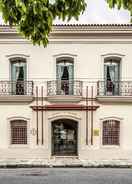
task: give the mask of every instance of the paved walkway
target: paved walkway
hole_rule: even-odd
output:
[[[45,168],[41,168],[23,169],[20,168],[16,169],[0,169],[0,184],[132,184],[132,169],[113,169],[105,168],[107,169],[99,168],[98,169],[92,168]]]

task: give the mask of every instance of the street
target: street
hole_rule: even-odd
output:
[[[0,169],[0,184],[89,184],[132,184],[132,169],[121,169],[101,168],[19,168],[15,169]]]

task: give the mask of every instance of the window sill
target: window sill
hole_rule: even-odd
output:
[[[27,144],[23,145],[25,144],[11,144],[13,145],[9,145],[8,148],[29,148],[29,145]]]
[[[72,155],[68,156],[67,154],[67,156],[63,156],[51,155],[51,159],[56,158],[61,159],[65,159],[66,157],[66,159],[71,158],[74,159],[72,158],[77,159],[80,157],[77,155]]]
[[[120,149],[120,145],[101,145],[101,148],[104,149],[114,149],[112,148],[116,149]]]

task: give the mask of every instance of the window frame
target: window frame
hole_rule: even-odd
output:
[[[19,116],[12,116],[14,117],[10,117],[7,119],[8,125],[8,147],[11,148],[28,148],[30,144],[30,119],[28,118],[23,117]],[[17,121],[18,120],[22,120],[27,122],[27,144],[11,144],[11,123],[10,125],[11,121]]]
[[[12,71],[14,66],[12,65],[15,64],[20,63],[24,63],[25,64],[24,68],[25,66],[25,72],[24,81],[27,81],[27,60],[25,58],[21,57],[16,57],[14,58],[10,58],[10,78],[12,82]]]
[[[123,118],[115,117],[116,116],[113,116],[109,117],[101,118],[100,121],[101,122],[100,125],[100,148],[106,148],[110,149],[113,148],[118,149],[122,147],[122,142],[123,132],[122,128],[123,124]],[[104,121],[108,121],[111,120],[119,121],[120,125],[120,129],[119,140],[119,145],[103,145],[103,123]]]
[[[6,55],[7,60],[8,64],[8,68],[9,66],[8,71],[8,78],[11,82],[11,62],[17,60],[17,59],[21,59],[22,61],[25,60],[26,62],[26,79],[28,82],[29,78],[29,69],[30,59],[30,55],[28,55],[17,53],[19,54],[14,54]]]
[[[56,81],[56,67],[57,61],[66,60],[68,60],[73,61],[74,69],[74,73],[73,71],[74,75],[74,79],[76,79],[78,74],[78,55],[69,53],[61,53],[57,54],[54,54],[53,57],[53,64],[54,62],[52,70],[53,77]]]
[[[108,66],[113,66],[113,64],[117,64],[118,66],[118,79],[120,82],[121,74],[121,58],[113,57],[108,57],[104,59],[104,80],[108,80],[107,79],[105,72],[105,67]],[[109,63],[109,64],[108,65],[108,63]]]
[[[116,95],[120,95],[120,89],[121,73],[121,58],[112,56],[110,57],[106,57],[104,60],[104,67],[103,65],[104,71],[104,95],[108,96],[111,95],[109,96],[113,95],[112,96]],[[111,66],[112,68],[114,67],[114,80],[112,81],[110,73],[111,73],[110,70]],[[108,73],[107,70],[109,67],[109,71]],[[108,74],[109,72],[109,77],[108,79]],[[115,68],[114,64],[115,65],[117,66]],[[117,71],[115,71],[116,68]]]
[[[27,94],[27,85],[26,81],[28,81],[27,76],[28,76],[27,72],[28,74],[27,69],[27,59],[23,57],[17,56],[18,57],[14,57],[9,59],[10,63],[10,69],[9,74],[10,72],[11,89],[11,94],[14,95],[23,95],[23,96]],[[20,80],[16,78],[16,74],[17,73],[13,72],[16,67],[17,66],[14,66],[18,64],[18,66],[20,62],[21,63],[24,73],[23,71],[24,77],[23,75],[23,80]]]
[[[74,58],[72,57],[60,57],[56,58],[56,80],[60,80],[62,79],[58,78],[57,67],[62,64],[63,68],[64,67],[66,62],[69,67],[70,64],[73,68],[72,67],[73,71],[72,72],[73,78],[70,79],[73,80],[74,80],[75,76],[74,78]]]
[[[101,59],[100,72],[101,80],[104,80],[104,65],[105,61],[110,60],[108,59],[113,59],[116,58],[114,59],[120,61],[120,80],[122,80],[124,76],[124,71],[123,71],[125,60],[126,60],[125,55],[124,55],[120,53],[105,53],[107,54],[103,54],[101,55]]]
[[[57,57],[56,60],[56,80],[57,84],[56,86],[57,90],[57,94],[59,95],[63,94],[61,95],[73,95],[74,93],[74,86],[73,88],[74,82],[74,58],[69,56],[65,57],[67,56],[63,57],[65,56],[60,56],[62,57]],[[60,78],[60,73],[57,72],[61,69],[58,69],[62,67],[65,68],[65,65],[72,68],[71,76],[70,78],[70,73],[68,72],[69,79],[67,81],[67,79],[63,81],[62,76]],[[61,86],[65,86],[63,90]],[[64,69],[63,70],[64,72]]]
[[[119,121],[112,119],[110,120],[106,120],[102,122],[102,142],[103,146],[108,146],[106,145],[111,146],[119,146],[120,144],[120,121]],[[116,132],[119,132],[118,135],[117,137],[115,133],[114,135],[114,130],[109,131],[111,130],[109,130],[111,127],[115,129]],[[104,127],[106,131],[107,129],[109,134],[109,132],[111,133],[106,136],[104,136]],[[115,136],[116,140],[114,140],[116,141],[112,140]],[[114,125],[110,125],[110,123],[114,123]],[[109,142],[108,140],[108,136],[110,140]],[[111,144],[108,143],[111,142]],[[105,145],[104,143],[105,141]]]
[[[10,144],[13,145],[27,145],[28,141],[27,136],[28,138],[27,130],[28,132],[27,121],[23,120],[13,120],[11,121],[10,122],[10,136],[11,134],[10,139]],[[25,139],[24,136],[22,142],[23,140],[26,141],[26,143],[13,143],[13,138],[15,137],[12,136],[12,132],[13,130],[11,129],[17,127],[18,125],[16,127],[16,125],[13,127],[12,123],[13,124],[15,124],[19,123],[17,124],[22,123],[26,124],[26,126],[24,124],[24,127],[26,127],[26,134],[25,133],[26,137]],[[16,142],[18,141],[19,142],[19,139],[21,139],[16,136],[15,140],[16,138],[17,141]]]

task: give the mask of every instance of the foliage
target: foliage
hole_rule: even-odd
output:
[[[86,5],[85,0],[0,0],[0,10],[2,13],[3,18],[5,22],[11,26],[15,26],[17,27],[19,32],[23,34],[25,37],[33,42],[33,44],[39,44],[37,45],[43,44],[45,47],[48,43],[48,36],[52,28],[53,21],[57,18],[64,20],[68,19],[68,22],[72,18],[78,19],[79,15],[84,12]]]
[[[8,24],[11,26],[16,26],[19,32],[35,44],[47,46],[48,42],[48,37],[51,30],[52,29],[53,21],[57,18],[64,20],[68,20],[68,21],[74,18],[78,20],[79,15],[85,11],[86,5],[85,0],[0,0],[0,10],[2,13],[3,18],[6,24]],[[125,9],[129,10],[129,11],[132,17],[132,0],[106,0],[109,5],[110,8],[114,8],[116,5],[119,9],[123,7]]]
[[[109,5],[110,8],[115,8],[113,7],[117,6],[119,10],[121,8],[127,9],[130,13],[131,17],[132,15],[132,0],[106,0]]]

